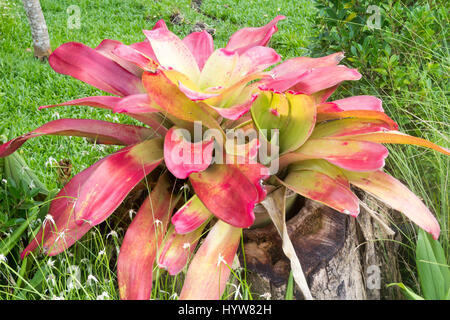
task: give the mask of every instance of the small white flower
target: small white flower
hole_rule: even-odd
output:
[[[156,226],[157,227],[161,226],[161,228],[163,224],[161,220],[157,219],[154,221],[154,223]]]
[[[188,191],[190,190],[190,189],[189,185],[185,184],[180,188],[180,192],[181,191],[185,189]]]
[[[61,230],[63,231],[59,232],[57,237],[55,241],[56,242],[58,242],[61,238],[65,243],[65,237],[67,236],[66,232],[68,231],[66,230]]]
[[[190,244],[191,243],[187,242],[183,244],[183,249],[190,249]]]
[[[224,263],[226,265],[227,263],[221,253],[219,253],[217,264],[217,267],[219,267],[221,263]]]
[[[229,284],[235,288],[234,295],[234,300],[237,300],[238,298],[242,299],[242,296],[240,292],[240,285],[241,284],[237,285],[233,283],[231,283]]]
[[[112,230],[109,234],[108,232],[107,238],[110,236],[117,238],[118,238],[118,235],[116,231]]]
[[[54,226],[55,224],[55,222],[52,215],[48,214],[47,214],[44,219],[43,224],[43,226],[44,228],[47,223],[48,222],[50,221]]]
[[[0,255],[0,262],[5,262],[6,264],[7,260],[7,259],[5,255],[1,254]]]
[[[89,286],[93,284],[94,283],[98,283],[98,281],[96,277],[91,274],[89,274],[87,280],[87,285],[89,285]]]
[[[267,299],[265,300],[270,300],[271,298],[271,293],[269,292],[267,292],[259,296],[262,298]]]
[[[54,157],[49,157],[45,164],[46,167],[50,166],[48,165],[52,166],[54,162],[56,165],[57,163],[56,159],[52,158]]]
[[[69,284],[67,286],[67,291],[70,291],[74,289],[75,287],[73,282],[69,282]]]
[[[81,287],[80,279],[81,277],[81,272],[80,268],[76,265],[70,265],[67,269],[69,276],[67,290],[70,291],[73,289],[80,289]]]
[[[47,262],[47,266],[50,268],[53,268],[55,263],[55,261],[50,258],[49,259]]]
[[[56,279],[54,275],[52,274],[50,274],[47,278],[47,282],[50,282],[53,287],[57,286],[56,285]]]
[[[2,179],[1,182],[5,184],[7,184],[7,180],[6,179]]]
[[[129,212],[130,219],[131,219],[134,217],[132,216],[136,214],[136,211],[132,209],[130,209]]]
[[[58,297],[55,295],[53,295],[52,300],[65,300],[63,296],[62,295]]]
[[[106,255],[106,250],[104,249],[100,251],[99,250],[98,257],[99,257],[103,255],[107,256]]]
[[[97,300],[105,300],[109,298],[109,294],[105,291],[103,291],[101,295],[97,296]]]
[[[162,269],[167,270],[167,266],[164,265],[159,263],[159,261],[157,264],[158,268]]]
[[[178,298],[178,297],[177,293],[173,293],[169,298],[169,300],[177,300]]]
[[[105,150],[105,146],[101,144],[97,144],[96,146],[99,151],[104,151]]]

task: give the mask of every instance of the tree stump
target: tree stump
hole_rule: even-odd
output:
[[[394,240],[399,240],[399,235],[390,235],[383,223],[387,225],[391,211],[371,197],[363,194],[362,201],[368,205],[367,209],[361,208],[361,214],[356,218],[347,216],[317,202],[305,198],[303,207],[294,206],[295,213],[287,222],[287,229],[312,293],[313,298],[322,300],[338,299],[342,300],[355,299],[394,299],[400,297],[400,292],[394,288],[386,288],[386,284],[393,282],[401,282],[397,258],[398,244]],[[244,246],[247,270],[249,270],[248,278],[252,292],[262,295],[269,293],[272,299],[284,299],[290,270],[290,262],[283,254],[281,239],[272,223],[262,228],[244,230]],[[297,287],[294,293],[295,299],[303,299]],[[368,212],[369,208],[377,212],[377,216]]]
[[[43,13],[40,4],[39,0],[22,0],[27,17],[30,25],[33,42],[34,52],[34,56],[40,60],[45,60],[50,56],[51,52],[50,41],[47,27]]]

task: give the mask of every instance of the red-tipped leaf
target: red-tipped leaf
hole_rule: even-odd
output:
[[[164,142],[164,157],[165,163],[169,171],[176,177],[180,179],[186,179],[192,172],[200,172],[206,169],[211,164],[214,145],[214,140],[202,141],[196,143],[192,143],[186,140],[185,136],[183,134],[183,129],[172,127],[166,134]]]
[[[76,202],[74,213],[79,224],[87,222],[92,225],[96,225],[104,221],[122,202],[128,194],[141,180],[161,163],[163,159],[163,144],[161,139],[156,139],[148,140],[132,146],[127,147],[109,156],[86,180]]]
[[[121,246],[117,264],[117,270],[120,298],[124,300],[149,300],[151,296],[153,265],[159,248],[164,237],[169,220],[170,214],[173,208],[172,196],[170,192],[171,188],[166,176],[162,176],[148,198],[144,202],[128,228]]]
[[[205,206],[198,197],[196,194],[191,199],[182,206],[172,217],[171,221],[175,228],[175,231],[179,234],[184,234],[189,233],[198,228],[213,215]]]
[[[354,140],[362,141],[366,141],[379,143],[400,144],[406,144],[419,146],[429,148],[444,154],[446,155],[450,155],[450,149],[442,147],[424,139],[412,136],[396,131],[384,132],[380,132],[364,133],[352,135],[347,136],[346,138]]]
[[[250,48],[257,46],[266,46],[273,34],[278,31],[277,25],[278,21],[285,19],[285,17],[280,15],[276,17],[266,25],[261,27],[250,27],[241,29],[236,32],[231,36],[229,41],[226,47],[227,50],[231,50],[236,51],[241,54]]]
[[[436,219],[433,215],[420,199],[398,180],[387,174],[381,171],[363,173],[359,173],[346,171],[345,173],[351,184],[356,186],[371,194],[383,202],[395,209],[401,212],[420,227],[431,234],[435,240],[439,237],[440,227]]]
[[[231,266],[240,241],[241,230],[221,221],[218,221],[209,232],[205,240],[196,253],[189,267],[180,296],[180,300],[219,300],[225,289],[230,273]]]
[[[359,200],[348,187],[346,187],[326,174],[316,171],[302,170],[300,171],[291,171],[284,180],[285,181],[279,180],[283,185],[301,195],[324,204],[342,213],[351,215],[355,217],[359,214]]]
[[[52,256],[62,252],[71,246],[92,228],[87,222],[81,225],[76,223],[74,211],[75,202],[86,179],[96,170],[99,165],[105,161],[109,157],[106,157],[74,176],[61,190],[50,204],[48,215],[53,219],[54,223],[48,218],[41,229],[21,254],[22,259],[37,248],[41,247],[48,255]]]
[[[202,70],[205,63],[214,50],[214,45],[212,36],[206,31],[196,32],[191,33],[185,37],[182,41],[191,52],[195,59],[197,63],[200,70]]]
[[[5,157],[17,150],[20,147],[29,139],[45,135],[53,135],[72,136],[85,137],[93,139],[98,143],[103,144],[131,145],[152,137],[155,135],[154,131],[148,128],[131,125],[118,124],[100,120],[82,119],[59,119],[47,123],[40,127],[28,133],[14,139],[0,146],[0,157]]]
[[[258,202],[259,194],[253,183],[234,165],[222,164],[214,164],[205,171],[191,174],[189,178],[196,194],[207,208],[218,218],[236,227],[245,228],[252,225],[255,217],[253,211],[255,204]]]
[[[112,60],[95,50],[80,43],[70,42],[62,45],[55,50],[49,57],[49,64],[56,72],[71,76],[89,84],[104,91],[121,96],[142,93],[143,89],[140,78],[128,71]]]
[[[377,170],[383,167],[385,163],[385,159],[388,155],[388,151],[383,145],[371,142],[347,140],[323,139],[309,139],[302,147],[295,151],[281,156],[280,159],[280,166],[283,167],[291,163],[298,161],[312,159],[324,159],[339,167],[349,170],[356,171],[372,171]]]
[[[158,259],[158,267],[166,269],[170,275],[175,275],[181,272],[191,257],[202,235],[205,224],[190,233],[184,234],[177,234],[172,226],[169,230],[164,241],[161,252]]]

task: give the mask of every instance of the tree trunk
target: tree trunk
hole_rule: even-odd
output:
[[[34,50],[34,56],[40,60],[44,60],[49,57],[51,53],[51,49],[47,26],[42,11],[39,0],[22,0],[24,5],[25,11],[29,21],[30,25],[33,42]]]
[[[337,212],[332,209],[312,200],[305,199],[300,211],[298,203],[295,205],[297,213],[287,221],[287,230],[301,264],[313,297],[317,299],[392,299],[400,297],[399,290],[385,285],[392,282],[400,282],[397,257],[398,245],[393,239],[398,240],[399,236],[392,235],[388,225],[388,218],[391,211],[371,197],[363,194],[362,201],[368,205],[356,219]],[[247,268],[249,272],[248,280],[251,284],[252,290],[261,295],[269,293],[272,299],[284,299],[290,268],[289,260],[284,256],[280,237],[271,223],[268,227],[244,230],[244,247]],[[296,288],[294,297],[301,300],[302,295]]]

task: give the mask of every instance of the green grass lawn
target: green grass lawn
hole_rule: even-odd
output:
[[[66,42],[75,41],[94,47],[106,38],[119,40],[127,44],[144,40],[141,29],[151,29],[159,19],[164,19],[171,30],[181,37],[191,32],[197,22],[203,22],[215,30],[214,39],[216,48],[224,46],[232,33],[243,27],[264,25],[278,14],[288,17],[279,23],[279,30],[271,40],[271,45],[284,59],[310,54],[311,37],[316,35],[315,9],[311,1],[304,0],[256,1],[232,1],[204,0],[200,9],[193,9],[188,0],[133,0],[65,1],[41,0],[53,49]],[[133,123],[130,118],[103,110],[86,107],[66,107],[38,110],[40,106],[104,93],[80,81],[54,72],[47,63],[33,59],[31,36],[21,0],[0,0],[0,141],[20,135],[56,118],[89,118],[126,123]],[[107,222],[93,229],[76,245],[57,257],[50,258],[40,255],[22,262],[19,257],[23,243],[19,243],[8,256],[8,263],[0,265],[0,299],[50,299],[54,298],[77,299],[118,298],[115,271],[116,253],[125,230]],[[372,94],[383,99],[386,112],[398,122],[403,132],[425,138],[448,147],[448,87],[444,82],[449,78],[437,79],[425,72],[419,75],[424,84],[421,92],[404,92],[395,90],[395,85],[379,88],[377,83],[365,78],[366,70],[358,70],[364,75],[359,84],[353,83],[352,88],[344,86],[343,95]],[[449,247],[448,171],[449,159],[434,152],[413,147],[393,146],[387,166],[393,173],[420,196],[437,216],[442,228],[441,242],[448,253]],[[92,144],[80,138],[58,137],[41,137],[30,141],[19,151],[29,166],[49,190],[60,188],[55,161],[67,158],[72,161],[74,175],[116,149]],[[397,41],[406,42],[411,51],[410,64],[420,69],[430,63],[438,63],[448,72],[448,49],[431,53],[431,58],[424,53],[418,37],[412,32],[408,39],[392,36]],[[152,297],[156,299],[174,299],[182,283],[182,276],[172,278],[158,271]],[[0,216],[23,219],[40,207],[23,208],[6,197],[7,186],[0,183]],[[233,276],[235,285],[228,288],[225,298],[259,299],[245,283],[245,270],[239,269]],[[81,29],[69,29],[67,8],[75,3],[81,8]],[[2,226],[0,220],[0,239],[5,239],[18,225]],[[410,240],[407,245],[414,248],[414,228],[405,231]],[[171,23],[173,14],[181,14],[181,22]],[[414,283],[414,267],[411,265],[409,284]],[[38,228],[42,221],[36,220],[29,229]],[[351,60],[343,63],[352,66]],[[330,49],[324,48],[323,55]]]

